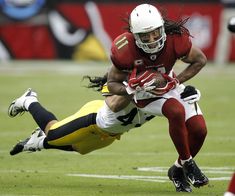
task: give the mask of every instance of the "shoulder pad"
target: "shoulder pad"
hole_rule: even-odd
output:
[[[115,67],[119,69],[120,70],[127,70],[132,69],[133,64],[136,58],[136,47],[133,35],[130,33],[124,33],[119,36],[113,41],[111,51],[111,59]]]

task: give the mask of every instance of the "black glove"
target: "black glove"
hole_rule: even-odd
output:
[[[192,104],[200,100],[201,94],[199,90],[192,86],[188,85],[189,86],[186,86],[184,90],[180,95],[181,99],[183,99],[183,101],[188,102],[190,104]]]

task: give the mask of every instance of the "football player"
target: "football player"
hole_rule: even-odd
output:
[[[39,127],[34,131],[30,137],[16,144],[10,152],[11,156],[24,151],[35,151],[43,149],[57,149],[69,151],[75,151],[81,154],[86,154],[97,149],[102,148],[111,144],[123,134],[133,128],[139,127],[144,123],[152,119],[154,116],[138,110],[134,104],[127,97],[112,95],[109,93],[106,86],[90,78],[92,85],[97,85],[94,87],[102,87],[102,94],[106,97],[105,100],[95,100],[87,103],[76,113],[60,121],[57,120],[56,116],[41,105],[38,100],[37,95],[32,89],[28,89],[23,95],[13,101],[10,105],[8,110],[8,114],[11,118],[27,111],[30,113]]]
[[[132,11],[129,17],[129,31],[120,35],[113,41],[111,51],[111,59],[113,64],[108,74],[108,88],[112,94],[127,96],[133,95],[136,101],[136,105],[144,112],[154,115],[164,116],[168,119],[170,136],[174,144],[179,156],[175,163],[168,171],[168,175],[174,184],[177,191],[192,192],[189,182],[195,187],[200,187],[206,185],[209,181],[199,168],[193,159],[201,149],[207,134],[207,129],[205,121],[200,108],[197,102],[200,97],[200,92],[192,86],[186,87],[182,84],[195,76],[205,65],[207,60],[206,57],[200,49],[192,44],[189,31],[183,26],[186,20],[176,22],[163,18],[157,8],[148,4],[141,4]],[[155,93],[152,87],[145,88],[141,83],[142,78],[138,79],[134,73],[140,73],[146,70],[156,70],[167,76],[172,78],[170,87],[164,87],[162,92]],[[173,67],[178,59],[189,65],[183,71],[176,76],[173,71]],[[149,91],[156,97],[145,97],[145,95],[136,98],[136,93],[142,91]],[[129,83],[123,83],[128,76],[129,78]]]

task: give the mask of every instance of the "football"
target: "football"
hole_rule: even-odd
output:
[[[167,83],[167,79],[162,76],[162,74],[154,70],[147,70],[139,72],[136,75],[136,81],[138,81],[138,86],[146,88],[146,87],[150,87],[161,88],[165,87]]]
[[[228,22],[228,26],[227,27],[230,32],[235,33],[235,16],[231,18],[230,18]]]
[[[146,70],[135,75],[137,76],[132,78],[134,79],[136,85],[137,85],[143,89],[144,89],[152,94],[157,95],[155,96],[160,96],[168,92],[176,87],[179,83],[178,79],[174,77],[171,77],[165,74],[162,74],[154,70]]]
[[[167,84],[167,79],[163,77],[164,76],[160,73],[156,71],[155,70],[155,74],[154,77],[153,77],[155,81],[154,80],[153,86],[155,86],[157,88],[162,88],[166,86]]]

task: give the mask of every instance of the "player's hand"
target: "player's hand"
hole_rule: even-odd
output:
[[[128,94],[133,94],[137,91],[141,91],[145,89],[146,87],[151,85],[154,81],[153,77],[155,76],[155,73],[151,71],[147,70],[139,75],[137,77],[137,68],[134,68],[131,74],[130,75],[127,85],[125,82],[126,90]]]
[[[173,89],[178,85],[179,85],[179,80],[177,78],[168,76],[169,75],[163,74],[162,75],[167,81],[166,85],[164,87],[151,89],[150,88],[150,92],[155,95],[160,96],[168,92]]]
[[[136,91],[136,89],[135,89],[130,86],[129,85],[126,81],[123,81],[123,83],[125,86],[125,87],[127,94],[132,95],[134,95]]]
[[[189,85],[185,87],[183,92],[180,94],[181,98],[182,99],[184,100],[182,101],[189,102],[187,103],[192,104],[199,101],[201,96],[201,94],[199,90],[192,86]]]

